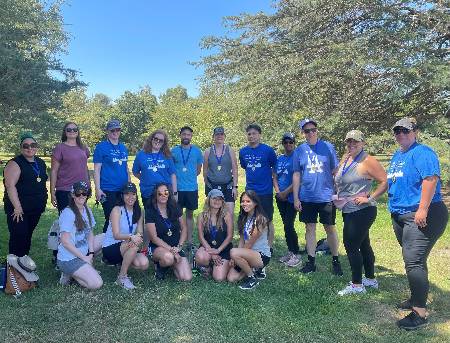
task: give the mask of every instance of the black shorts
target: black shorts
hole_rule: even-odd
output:
[[[122,243],[123,242],[119,242],[106,247],[103,247],[102,250],[103,258],[109,262],[111,264],[116,265],[122,263],[123,258],[121,254],[120,247]]]
[[[265,213],[265,214],[270,221],[274,220],[273,219],[274,210],[273,201],[273,194],[269,194],[267,195],[258,195],[259,199],[260,197],[261,204]]]
[[[231,260],[230,253],[231,249],[233,248],[233,244],[231,243],[229,243],[225,248],[219,255],[222,259],[230,261]],[[201,246],[200,244],[199,249]]]
[[[178,204],[180,208],[185,208],[193,211],[197,209],[198,207],[198,192],[197,190],[195,191],[178,191]]]
[[[225,202],[235,202],[235,200],[232,193],[233,188],[233,184],[232,181],[228,184],[220,184],[210,183],[211,187],[209,187],[207,183],[205,186],[205,195],[207,196],[209,192],[213,189],[217,189],[221,191],[224,194],[224,198]]]
[[[262,268],[266,267],[269,263],[270,261],[270,257],[265,255],[261,253],[259,253],[261,257],[263,263],[263,267]],[[237,272],[241,272],[242,270],[239,266],[235,265],[234,268]]]
[[[302,209],[299,215],[299,221],[306,223],[317,223],[317,217],[319,214],[319,223],[326,225],[335,225],[336,213],[336,208],[333,202],[318,203],[308,202],[301,202]]]

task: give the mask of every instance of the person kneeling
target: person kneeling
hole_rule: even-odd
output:
[[[232,247],[233,227],[232,217],[228,211],[224,198],[224,194],[219,189],[213,189],[208,193],[203,212],[199,215],[198,222],[198,236],[202,246],[196,251],[195,260],[197,264],[208,268],[212,263],[212,275],[215,281],[225,281],[229,270],[230,252]]]
[[[145,214],[146,228],[149,234],[151,242],[150,246],[153,252],[152,257],[156,267],[155,277],[160,280],[164,279],[168,267],[173,267],[174,273],[177,279],[181,281],[190,281],[192,278],[192,272],[186,255],[182,248],[187,236],[187,228],[180,209],[166,184],[161,183],[155,186],[151,197],[151,201],[146,208]]]
[[[57,260],[57,264],[62,273],[60,283],[67,286],[73,278],[83,287],[93,290],[98,289],[102,286],[103,282],[98,272],[93,266],[93,260],[94,254],[100,251],[103,238],[103,233],[94,237],[93,230],[95,224],[95,220],[92,212],[87,205],[87,200],[90,195],[91,191],[87,183],[83,181],[74,184],[70,193],[69,206],[62,211],[59,218],[60,234],[60,242],[58,247]]]
[[[232,259],[230,265],[232,267],[229,272],[227,278],[229,282],[236,282],[242,280],[246,275],[246,278],[239,287],[244,290],[255,288],[259,283],[258,278],[265,278],[265,273],[258,269],[264,268],[269,263],[271,255],[270,248],[268,242],[268,229],[269,219],[265,217],[258,195],[253,191],[249,190],[242,193],[240,198],[241,206],[238,221],[238,226],[240,237],[239,247],[231,249],[230,255]]]
[[[121,266],[116,283],[128,291],[136,288],[127,274],[130,266],[139,270],[146,270],[149,264],[148,259],[144,254],[138,252],[142,244],[143,230],[143,219],[142,212],[137,199],[137,191],[136,186],[132,183],[127,183],[123,189],[118,204],[111,210],[109,225],[105,234],[105,238],[103,244],[103,257],[108,263],[116,265],[121,263]]]

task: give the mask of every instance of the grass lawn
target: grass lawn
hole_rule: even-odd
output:
[[[88,292],[75,285],[64,287],[58,285],[59,274],[50,264],[50,253],[46,246],[46,236],[51,223],[58,214],[49,204],[34,234],[31,255],[38,264],[40,287],[23,295],[19,300],[0,294],[0,330],[3,342],[136,342],[327,342],[450,342],[450,232],[449,227],[432,252],[428,262],[431,287],[429,298],[430,326],[417,332],[407,332],[396,328],[395,321],[407,313],[395,310],[395,304],[409,296],[400,248],[395,239],[385,204],[380,204],[378,217],[371,231],[372,244],[376,255],[376,272],[381,288],[361,296],[340,297],[336,294],[350,279],[350,270],[342,243],[340,251],[345,277],[332,277],[330,271],[331,263],[329,255],[318,257],[318,272],[305,276],[278,263],[278,258],[286,252],[282,226],[277,210],[274,219],[276,230],[275,255],[268,267],[268,277],[253,291],[242,291],[236,285],[207,281],[199,276],[188,283],[177,282],[172,276],[161,282],[155,281],[152,267],[146,273],[130,272],[138,289],[130,293],[114,285],[117,269],[95,262],[104,280],[103,288],[95,292]],[[6,255],[8,238],[5,215],[0,211],[0,256]],[[97,223],[102,224],[102,211],[94,208]],[[303,243],[304,227],[297,222],[296,227]],[[337,227],[342,238],[342,221],[339,213]],[[318,229],[318,238],[324,236],[323,229]],[[200,205],[205,198],[201,189]],[[99,233],[101,225],[96,226]]]

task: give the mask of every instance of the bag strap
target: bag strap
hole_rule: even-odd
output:
[[[11,267],[12,266],[8,265],[9,274],[11,282],[11,283],[15,291],[15,295],[14,296],[16,299],[20,297],[22,293],[20,290],[20,289],[15,278],[15,276],[11,269]]]

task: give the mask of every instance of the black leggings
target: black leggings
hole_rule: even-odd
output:
[[[20,257],[26,255],[28,255],[31,247],[31,243],[32,235],[38,223],[42,213],[35,214],[31,214],[23,213],[23,220],[18,222],[14,220],[13,221],[12,212],[6,212],[7,219],[7,223],[10,234],[9,245],[9,253],[14,254]]]
[[[411,297],[410,301],[412,306],[425,308],[429,289],[427,262],[428,255],[436,242],[444,232],[448,221],[448,210],[443,202],[431,203],[428,211],[427,220],[427,226],[424,228],[420,228],[414,223],[415,212],[412,212],[400,215],[395,213],[391,215],[394,230],[398,241],[402,248],[402,253],[411,293]]]
[[[103,228],[103,233],[106,233],[107,229],[109,225],[109,220],[110,214],[112,210],[117,204],[119,199],[120,199],[121,193],[120,191],[102,191],[104,192],[106,196],[106,200],[102,203],[103,213],[104,211],[105,222]]]
[[[296,211],[293,204],[287,201],[282,201],[276,198],[277,205],[284,227],[286,243],[289,251],[295,254],[299,254],[299,249],[298,238],[297,234],[295,230],[295,220],[297,212]]]
[[[349,213],[343,213],[344,228],[343,229],[343,241],[352,271],[352,282],[355,284],[362,284],[362,268],[364,265],[365,277],[373,279],[374,277],[374,269],[375,257],[370,243],[369,230],[377,215],[377,208],[374,206],[370,206],[357,211]]]

